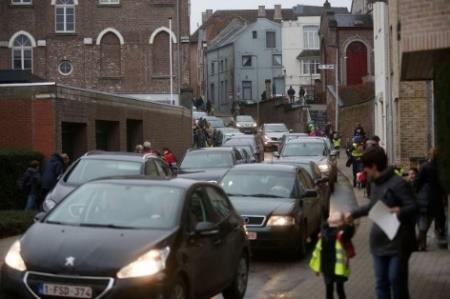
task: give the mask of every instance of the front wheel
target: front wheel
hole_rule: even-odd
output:
[[[239,261],[237,270],[234,278],[232,284],[222,292],[224,299],[242,299],[246,292],[248,280],[249,266],[248,268],[249,262],[247,254],[243,254]]]

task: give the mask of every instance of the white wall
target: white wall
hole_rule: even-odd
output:
[[[315,17],[298,17],[297,21],[286,21],[282,23],[282,47],[283,65],[285,72],[285,81],[286,91],[292,85],[298,95],[299,90],[301,85],[309,85],[314,84],[314,79],[320,79],[320,74],[312,75],[312,79],[310,75],[303,75],[301,71],[301,64],[297,57],[304,49],[303,30],[303,26],[320,26],[320,16]]]

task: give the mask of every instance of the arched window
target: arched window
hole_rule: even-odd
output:
[[[12,68],[15,70],[26,70],[32,72],[33,60],[33,53],[32,42],[29,37],[23,34],[19,34],[13,42],[12,53]]]
[[[346,52],[347,62],[346,61],[347,81],[347,85],[355,85],[363,83],[363,77],[368,76],[368,59],[367,48],[364,43],[358,41],[354,41],[348,45]]]
[[[121,46],[119,38],[115,34],[111,32],[107,32],[107,33],[103,35],[100,45],[101,59],[101,76],[121,76]]]
[[[169,35],[166,31],[162,31],[156,35],[153,42],[153,55],[152,59],[153,69],[153,73],[156,75],[170,75],[170,58]]]

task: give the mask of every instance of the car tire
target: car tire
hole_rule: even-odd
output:
[[[180,277],[175,280],[175,281],[171,287],[169,288],[165,297],[167,299],[187,299],[189,298],[188,291],[185,281]]]
[[[224,299],[242,299],[245,295],[247,288],[248,279],[249,271],[249,259],[248,255],[243,253],[239,260],[238,265],[235,276],[233,279],[232,284],[222,292]]]
[[[299,241],[298,246],[297,244],[296,255],[300,258],[302,258],[306,256],[306,251],[307,251],[306,247],[307,243],[307,225],[305,221],[300,228]]]

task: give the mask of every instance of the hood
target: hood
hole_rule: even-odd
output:
[[[273,198],[244,197],[239,197],[230,197],[231,200],[234,206],[240,215],[254,215],[269,216],[273,214],[280,215],[286,215],[290,213],[294,208],[295,203],[295,199]]]
[[[178,177],[183,178],[204,181],[214,181],[219,182],[225,174],[229,169],[230,168],[215,168],[211,169],[194,170],[184,169],[180,169],[180,171],[178,175]]]
[[[281,139],[284,135],[288,133],[289,132],[266,132],[265,135],[266,136],[270,138],[272,138]]]
[[[119,270],[130,263],[162,241],[175,233],[177,229],[171,231],[155,230],[133,230],[66,226],[42,223],[35,223],[21,239],[21,246],[22,256],[29,270],[39,272],[61,274],[71,274],[91,276],[102,276],[115,277]],[[65,266],[66,260],[69,256],[75,258],[74,267]]]

